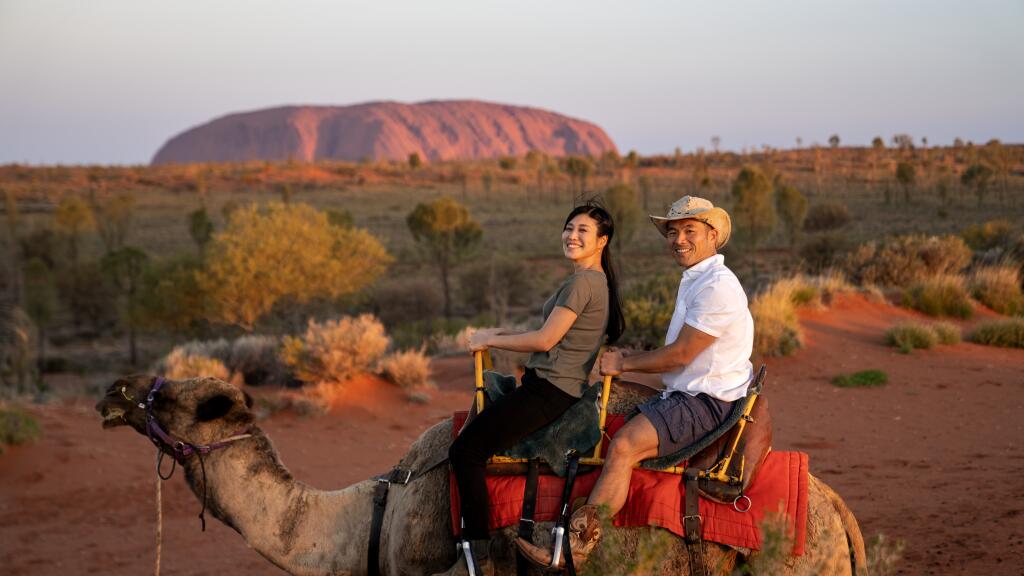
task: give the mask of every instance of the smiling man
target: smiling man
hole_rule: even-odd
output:
[[[601,475],[586,504],[574,513],[570,522],[570,542],[574,563],[578,568],[600,539],[599,509],[605,506],[610,515],[616,514],[626,502],[632,470],[641,460],[673,453],[691,444],[714,429],[728,416],[733,402],[743,397],[753,374],[750,358],[753,345],[753,322],[741,284],[717,252],[729,239],[732,225],[728,214],[704,198],[685,196],[672,205],[666,217],[650,216],[651,220],[665,238],[672,257],[683,270],[675,305],[663,347],[651,351],[626,354],[617,350],[606,352],[601,359],[601,374],[617,375],[626,372],[660,374],[665,389],[661,395],[645,403],[612,440]],[[520,538],[517,543],[526,556],[537,564],[550,564],[551,553]]]

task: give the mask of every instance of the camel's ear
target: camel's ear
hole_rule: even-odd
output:
[[[198,406],[196,412],[196,419],[200,422],[212,421],[223,417],[228,414],[233,406],[234,402],[226,395],[218,394],[201,402]]]

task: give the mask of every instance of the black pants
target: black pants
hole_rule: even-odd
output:
[[[578,400],[528,369],[522,379],[522,385],[486,408],[465,427],[450,447],[449,456],[459,491],[462,515],[465,525],[461,537],[466,540],[489,539],[488,524],[489,499],[485,479],[486,461],[492,456],[513,446],[523,438],[557,419]]]

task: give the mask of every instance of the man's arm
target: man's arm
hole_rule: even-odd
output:
[[[617,375],[623,372],[660,373],[676,370],[692,362],[694,358],[712,344],[717,338],[686,324],[681,331],[679,336],[673,343],[658,349],[624,356],[621,350],[614,350],[606,352],[601,359],[601,374],[606,375]]]

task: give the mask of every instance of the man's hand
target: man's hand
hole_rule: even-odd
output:
[[[600,360],[600,374],[615,376],[621,374],[623,370],[623,355],[621,351],[617,349],[610,349],[605,351]]]

